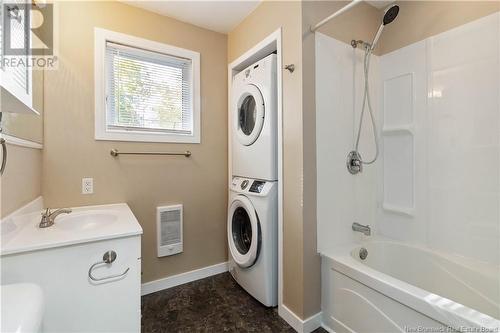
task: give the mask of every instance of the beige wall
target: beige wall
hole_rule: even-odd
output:
[[[399,1],[400,11],[396,20],[385,28],[382,36],[380,40],[379,54],[385,54],[429,37],[451,29],[495,12],[500,10],[500,1]]]
[[[344,42],[350,44],[352,39],[371,42],[380,24],[382,12],[374,7],[363,2],[348,11],[331,20],[317,31]],[[310,27],[315,25],[323,19],[330,15],[349,3],[349,1],[306,1],[304,4],[304,18],[303,22],[306,36],[312,35],[307,31]]]
[[[59,70],[47,72],[45,82],[45,141],[43,183],[43,194],[46,204],[51,207],[74,206],[123,202],[128,203],[144,230],[142,241],[142,265],[144,282],[222,262],[227,260],[226,225],[227,189],[227,39],[225,35],[213,32],[117,2],[59,2],[60,33],[59,38],[60,47]],[[201,144],[165,144],[94,141],[94,93],[93,60],[94,27],[100,27],[201,52]],[[184,253],[175,256],[156,258],[156,243],[155,210],[156,206],[175,203],[184,203]],[[183,151],[189,149],[193,154],[191,158],[171,157],[122,156],[115,160],[108,153],[113,147],[123,151]],[[94,177],[94,195],[81,195],[81,177]]]
[[[8,159],[5,172],[0,179],[0,214],[2,218],[28,203],[41,195],[42,158],[42,150],[22,147],[14,145],[7,144],[8,154]]]

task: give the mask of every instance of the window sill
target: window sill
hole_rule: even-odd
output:
[[[167,134],[147,133],[131,133],[111,132],[97,133],[96,131],[95,140],[100,141],[115,141],[138,142],[165,143],[185,143],[200,144],[200,137],[193,135],[171,135]]]

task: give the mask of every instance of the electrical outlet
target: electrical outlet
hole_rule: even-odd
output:
[[[93,192],[93,178],[82,178],[82,194],[92,194]]]

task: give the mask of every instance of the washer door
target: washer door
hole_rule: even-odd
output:
[[[261,236],[260,226],[258,217],[252,204],[248,198],[242,195],[238,195],[233,200],[228,213],[228,243],[231,254],[235,262],[241,267],[247,268],[252,266],[258,258],[260,248]]]
[[[242,90],[242,92],[236,102],[236,114],[234,118],[237,136],[240,143],[246,146],[253,144],[259,136],[263,127],[265,114],[265,110],[263,98],[258,88],[254,85],[248,84]]]

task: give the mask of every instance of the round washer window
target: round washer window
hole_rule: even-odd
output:
[[[252,241],[252,228],[250,218],[246,210],[242,207],[238,207],[234,212],[232,219],[232,235],[234,243],[239,253],[246,254],[250,249]]]
[[[256,102],[253,96],[251,95],[245,97],[239,109],[239,125],[242,131],[246,135],[250,135],[254,129],[256,121]]]

